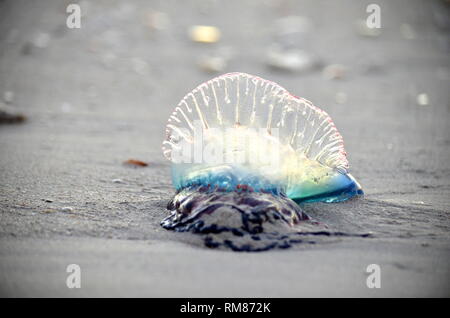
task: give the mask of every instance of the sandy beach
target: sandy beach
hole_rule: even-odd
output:
[[[66,7],[71,1],[20,1],[0,1],[0,107],[26,116],[24,123],[0,124],[0,296],[5,297],[324,297],[450,297],[450,121],[449,4],[444,1],[377,1],[381,9],[381,27],[377,32],[361,29],[358,23],[368,17],[366,1],[81,1],[81,29],[68,29]],[[174,193],[170,177],[170,165],[160,150],[167,118],[182,97],[199,84],[221,74],[235,71],[246,72],[277,82],[292,93],[312,101],[331,116],[344,139],[351,172],[362,185],[366,197],[337,204],[304,204],[307,214],[339,232],[372,233],[371,238],[345,237],[314,238],[314,244],[298,245],[291,249],[246,254],[205,248],[197,234],[171,232],[161,228],[159,223],[168,213],[165,207]],[[267,61],[268,52],[280,36],[277,24],[285,16],[301,17],[310,26],[294,45],[315,59],[304,69],[277,67]],[[216,43],[194,43],[187,34],[192,25],[215,25],[222,35]],[[81,288],[69,289],[66,284],[68,264],[78,264],[81,269]],[[366,284],[368,264],[378,264],[381,269],[381,288],[369,289]],[[149,163],[146,167],[124,165],[129,158]],[[225,65],[204,67],[211,57],[218,57]]]

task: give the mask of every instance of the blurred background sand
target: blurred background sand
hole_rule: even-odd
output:
[[[444,1],[284,1],[280,0],[244,1],[80,1],[82,16],[80,29],[66,28],[66,7],[71,1],[5,1],[0,1],[0,112],[27,116],[21,124],[0,124],[0,292],[1,296],[260,296],[450,296],[450,223],[449,219],[450,191],[449,4]],[[330,114],[344,138],[352,172],[367,193],[365,199],[334,205],[319,204],[304,207],[307,213],[338,230],[374,232],[374,239],[335,239],[311,246],[299,246],[291,250],[252,254],[204,249],[195,235],[170,233],[159,227],[159,222],[167,213],[164,207],[172,195],[169,164],[163,157],[160,148],[168,115],[183,96],[199,84],[215,76],[232,71],[246,72],[277,82],[295,95],[304,97]],[[189,32],[194,25],[214,26],[221,37],[198,44]],[[373,262],[382,266],[382,289],[367,289],[365,268]],[[82,289],[68,289],[65,284],[67,264],[78,263],[82,270]],[[371,2],[381,5],[381,30],[365,28],[366,8]],[[122,164],[130,157],[148,162],[148,167],[136,167]]]

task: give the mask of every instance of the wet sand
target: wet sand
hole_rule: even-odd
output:
[[[278,5],[247,1],[177,3],[170,1],[148,3],[144,1],[113,5],[106,1],[85,2],[81,29],[66,29],[66,3],[58,1],[2,1],[0,5],[0,93],[13,92],[14,97],[8,106],[26,115],[27,122],[0,126],[0,296],[221,296],[226,297],[371,296],[450,296],[450,183],[450,110],[448,86],[450,76],[448,30],[439,18],[441,1],[380,1],[382,27],[380,36],[364,37],[355,32],[354,22],[367,16],[366,3],[358,1],[334,1],[282,2]],[[204,248],[196,235],[167,232],[158,225],[167,214],[164,206],[174,193],[170,183],[170,164],[163,158],[160,147],[168,115],[183,96],[197,85],[215,76],[204,72],[197,65],[199,57],[216,51],[232,53],[224,72],[242,71],[275,81],[296,95],[306,98],[329,113],[344,138],[352,173],[364,187],[366,198],[338,204],[311,204],[303,207],[309,215],[338,231],[373,233],[372,238],[339,238],[317,239],[315,244],[299,245],[292,249],[259,253],[236,253]],[[273,39],[271,24],[286,14],[308,16],[314,25],[304,48],[320,61],[319,66],[304,72],[285,72],[267,67],[264,56]],[[192,43],[185,33],[192,24],[213,24],[222,30],[222,38],[218,43],[209,45]],[[65,283],[67,264],[80,264],[82,272],[82,289],[68,289]],[[373,263],[381,266],[381,289],[368,289],[366,267]],[[341,80],[324,79],[322,67],[331,64],[342,64],[348,69]],[[155,29],[147,26],[150,9],[167,13],[168,21]],[[132,157],[149,163],[149,167],[130,167],[122,163]]]

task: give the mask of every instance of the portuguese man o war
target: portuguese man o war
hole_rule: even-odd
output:
[[[230,73],[215,78],[200,85],[182,99],[168,119],[163,147],[164,156],[172,162],[172,181],[177,193],[167,206],[171,214],[161,222],[163,228],[180,232],[190,232],[202,235],[206,246],[213,248],[229,248],[235,251],[261,251],[277,248],[287,248],[296,243],[308,242],[304,237],[323,234],[323,226],[306,215],[299,204],[306,202],[340,202],[363,194],[361,186],[348,172],[349,167],[342,138],[329,115],[306,100],[291,94],[277,84],[245,73]]]

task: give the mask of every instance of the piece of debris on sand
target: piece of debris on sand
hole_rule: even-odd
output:
[[[0,124],[11,124],[24,122],[26,120],[26,116],[5,105],[0,103]]]
[[[124,164],[130,166],[144,167],[148,166],[148,163],[145,162],[140,160],[133,159],[129,159],[125,161]]]

